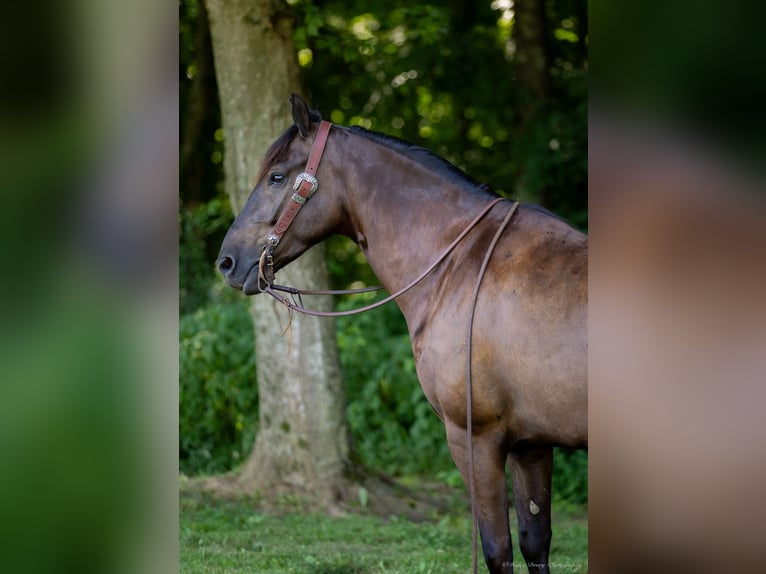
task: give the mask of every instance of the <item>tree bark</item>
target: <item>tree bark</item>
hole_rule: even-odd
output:
[[[546,3],[538,0],[515,0],[514,5],[515,20],[512,30],[512,37],[516,47],[514,66],[516,79],[518,83],[519,99],[516,110],[517,114],[515,130],[517,141],[531,140],[542,146],[538,136],[534,133],[546,110],[547,99],[549,94],[549,69],[546,32],[547,30]],[[546,204],[546,189],[540,189],[538,198],[530,194],[527,165],[523,165],[517,176],[515,195],[521,199],[537,201]]]
[[[515,16],[515,22],[512,29],[512,34],[516,49],[514,67],[522,98],[521,106],[519,112],[523,122],[531,121],[543,108],[548,95],[549,86],[547,46],[546,34],[547,26],[545,7],[545,3],[537,0],[516,0],[514,4]]]
[[[255,346],[260,403],[260,424],[255,445],[237,480],[238,490],[266,497],[286,492],[310,495],[319,503],[331,503],[341,497],[349,470],[349,437],[345,416],[345,403],[333,321],[295,314],[291,320],[285,308],[264,295],[253,296],[252,307],[256,338]],[[235,213],[241,209],[254,184],[253,178],[268,147],[292,122],[288,102],[290,92],[300,92],[299,68],[293,42],[293,21],[287,4],[279,0],[207,0],[222,113],[224,136],[226,188]],[[280,272],[280,283],[324,289],[329,285],[324,246],[317,246]],[[289,324],[287,333],[281,337],[282,330]],[[324,308],[328,310],[332,302],[326,301]]]

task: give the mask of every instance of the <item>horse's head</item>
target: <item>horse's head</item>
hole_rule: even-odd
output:
[[[310,110],[302,99],[294,94],[290,99],[294,124],[270,147],[258,173],[256,186],[227,233],[219,253],[218,267],[228,283],[249,295],[259,292],[259,263],[265,249],[273,264],[269,270],[275,272],[297,258],[310,247],[325,238],[337,226],[340,216],[340,205],[329,193],[335,186],[330,180],[332,169],[326,166],[328,159],[324,159],[316,175],[319,192],[313,195],[310,178],[304,183],[308,159],[318,134],[321,117],[316,111]],[[284,230],[285,212],[299,210],[294,220]],[[296,198],[299,194],[306,198]]]

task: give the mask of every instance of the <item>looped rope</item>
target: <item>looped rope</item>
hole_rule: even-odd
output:
[[[376,291],[385,289],[383,286],[373,286],[349,290],[304,290],[282,285],[272,284],[271,288],[276,291],[280,291],[299,296],[304,295],[316,296],[323,295],[344,295],[357,294]]]

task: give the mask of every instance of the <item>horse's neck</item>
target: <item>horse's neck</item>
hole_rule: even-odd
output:
[[[352,201],[354,212],[350,217],[356,224],[351,236],[361,247],[375,273],[389,292],[397,291],[421,274],[483,209],[492,198],[463,189],[460,183],[435,174],[429,169],[391,150],[380,150],[380,162],[367,163],[365,168],[358,171],[348,187],[354,197]],[[428,296],[438,272],[419,283],[417,291],[419,297]],[[406,317],[407,308],[399,304]]]

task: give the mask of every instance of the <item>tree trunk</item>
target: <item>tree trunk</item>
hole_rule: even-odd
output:
[[[538,0],[515,0],[514,5],[515,20],[512,30],[512,37],[516,47],[514,67],[519,89],[519,100],[516,111],[517,115],[515,130],[517,141],[532,141],[536,145],[547,145],[536,131],[542,129],[541,124],[549,92],[548,62],[546,33],[547,27],[545,3]],[[517,177],[515,195],[521,199],[537,201],[546,204],[546,189],[540,189],[536,194],[531,192],[527,166],[523,165]],[[534,157],[536,153],[528,152],[528,157]]]
[[[524,123],[534,119],[544,106],[548,93],[548,62],[546,42],[546,20],[545,3],[537,0],[518,0],[514,3],[515,21],[512,30],[513,39],[516,46],[514,67],[522,98],[521,105],[518,111]]]
[[[253,296],[252,307],[256,337],[257,372],[260,401],[260,423],[255,445],[237,480],[238,490],[267,497],[286,492],[311,495],[317,502],[331,504],[341,496],[349,469],[349,441],[345,415],[345,403],[333,321],[296,314],[290,319],[285,308],[265,295]],[[288,102],[290,92],[300,92],[298,63],[293,44],[293,23],[287,3],[276,0],[206,0],[211,28],[224,131],[226,188],[235,213],[241,209],[254,184],[253,178],[268,147],[292,122]],[[280,283],[324,289],[329,285],[324,246],[317,246],[280,272]],[[289,324],[288,332],[281,337],[282,330]],[[329,309],[331,302],[327,301],[324,308]]]

